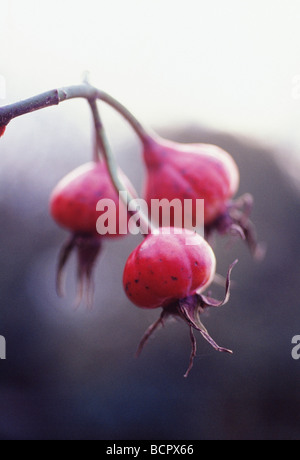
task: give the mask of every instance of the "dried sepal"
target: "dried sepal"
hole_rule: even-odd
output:
[[[201,294],[195,294],[183,299],[178,300],[168,306],[163,308],[160,318],[151,325],[146,331],[140,342],[136,355],[139,356],[147,342],[153,334],[159,327],[164,326],[166,320],[170,317],[180,318],[187,323],[190,329],[190,336],[192,347],[190,358],[189,367],[183,377],[187,377],[191,371],[196,354],[197,348],[196,340],[193,331],[195,330],[199,331],[205,340],[217,351],[232,354],[233,352],[227,348],[221,347],[214,341],[201,321],[200,316],[207,308],[216,307],[220,307],[224,305],[228,302],[230,297],[231,277],[232,270],[238,261],[236,260],[230,265],[226,279],[225,294],[223,300],[217,300],[209,296],[205,296]]]
[[[254,225],[250,218],[254,201],[251,194],[248,193],[235,200],[230,202],[227,206],[226,212],[219,217],[215,222],[206,227],[206,235],[209,240],[214,230],[218,231],[221,234],[227,234],[240,237],[247,244],[252,255],[257,260],[262,260],[265,254],[265,248],[262,243],[258,243],[257,238],[256,230]]]
[[[155,331],[161,326],[164,326],[164,321],[167,316],[168,316],[167,311],[163,310],[158,320],[157,320],[151,325],[149,327],[144,334],[140,342],[136,353],[136,357],[139,357],[146,344]]]
[[[72,253],[76,250],[77,256],[77,295],[75,305],[77,307],[79,306],[85,295],[85,302],[88,308],[91,308],[93,301],[94,288],[93,277],[93,271],[101,249],[101,239],[98,237],[81,234],[73,234],[62,247],[59,255],[56,282],[57,293],[60,297],[64,296],[64,275],[65,267]]]

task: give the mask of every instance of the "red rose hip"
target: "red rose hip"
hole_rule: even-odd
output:
[[[155,233],[148,236],[131,254],[125,266],[123,283],[127,295],[133,303],[142,308],[150,308],[167,307],[170,303],[193,294],[204,289],[211,283],[215,274],[216,263],[215,256],[210,246],[202,237],[187,230],[181,230],[181,234],[175,234],[173,229],[169,228],[169,234],[164,234],[162,229]],[[187,245],[189,237],[192,244]]]
[[[257,244],[254,227],[249,218],[253,202],[251,195],[247,194],[236,200],[232,201],[239,188],[240,175],[238,167],[231,155],[216,145],[204,144],[183,144],[163,139],[158,136],[145,136],[143,140],[144,150],[144,157],[147,168],[147,177],[144,195],[149,207],[153,199],[161,200],[166,199],[170,202],[175,199],[179,199],[184,207],[184,200],[192,200],[192,214],[189,218],[189,222],[194,222],[196,215],[196,199],[204,199],[204,224],[207,237],[215,230],[222,234],[229,233],[241,236],[242,239],[246,240],[251,251],[256,256],[260,256],[260,249]],[[171,226],[176,225],[171,219]],[[163,225],[161,221],[156,224]]]
[[[123,278],[124,289],[129,299],[137,306],[143,308],[155,308],[162,307],[161,317],[147,330],[140,343],[137,354],[139,355],[149,338],[159,326],[163,325],[167,317],[177,317],[185,321],[189,326],[192,345],[192,350],[189,367],[185,375],[187,377],[193,365],[193,361],[196,354],[196,341],[192,329],[198,330],[202,335],[216,350],[231,353],[228,349],[219,347],[209,334],[200,320],[200,315],[207,307],[220,307],[229,301],[230,275],[233,267],[237,261],[230,266],[227,277],[225,298],[221,301],[202,295],[203,291],[211,284],[215,276],[216,260],[213,251],[207,242],[200,236],[188,230],[171,228],[161,228],[155,232],[150,234],[130,255],[125,266]]]
[[[205,199],[205,225],[209,225],[225,212],[228,201],[236,194],[239,184],[239,170],[232,157],[222,149],[214,145],[202,144],[181,144],[161,139],[157,141],[151,138],[149,145],[145,147],[144,156],[148,169],[148,177],[145,192],[146,200],[167,198],[171,202],[174,198],[187,199]]]
[[[94,266],[99,255],[103,238],[113,238],[122,236],[126,233],[128,222],[128,215],[124,204],[123,212],[119,213],[119,198],[111,180],[104,162],[99,161],[86,163],[73,171],[60,181],[51,194],[50,203],[50,212],[55,221],[61,226],[71,231],[72,235],[60,252],[57,276],[57,289],[60,296],[62,292],[62,280],[63,270],[73,250],[77,250],[78,262],[78,304],[81,301],[85,284],[87,289],[87,303],[91,306],[92,278]],[[113,205],[107,217],[115,222],[114,231],[110,233],[105,226],[105,220],[99,220],[104,211],[97,211],[97,205],[100,200],[109,200]],[[123,180],[133,194],[136,194],[126,176],[120,171]]]
[[[112,233],[106,233],[105,237],[109,237],[121,236],[119,231],[121,226],[127,225],[127,213],[123,212],[120,216],[125,217],[125,222],[119,222],[119,197],[112,183],[104,162],[90,162],[79,167],[70,173],[60,181],[53,191],[50,200],[50,207],[51,215],[59,225],[76,233],[86,234],[99,236],[103,229],[99,229],[99,217],[102,213],[97,210],[97,203],[102,199],[110,199],[115,203],[116,213],[113,217],[116,221],[116,232]],[[121,171],[120,173],[125,184],[132,192],[133,188],[128,178]]]

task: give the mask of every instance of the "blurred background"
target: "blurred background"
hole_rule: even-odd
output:
[[[218,272],[224,275],[230,263],[238,256],[240,262],[233,275],[236,282],[228,305],[202,319],[213,337],[221,345],[235,350],[233,356],[218,354],[198,335],[198,352],[194,367],[188,379],[182,378],[189,361],[190,347],[188,327],[176,321],[158,332],[137,361],[134,357],[135,350],[144,331],[160,312],[139,311],[126,299],[121,283],[124,264],[130,252],[141,240],[132,236],[120,241],[106,243],[97,267],[95,308],[91,311],[73,309],[75,260],[70,263],[66,299],[58,299],[55,292],[55,273],[58,251],[68,235],[51,221],[48,211],[49,194],[59,179],[72,169],[91,158],[92,148],[90,115],[85,101],[74,101],[17,119],[8,128],[0,143],[0,332],[7,340],[7,361],[0,361],[0,439],[153,439],[158,440],[247,439],[300,439],[300,362],[291,359],[292,337],[300,334],[299,290],[300,169],[300,3],[296,0],[283,1],[193,0],[152,0],[70,1],[0,0],[0,43],[1,106],[53,88],[80,82],[84,72],[89,70],[92,83],[119,99],[142,121],[162,135],[178,141],[215,143],[232,153],[241,170],[240,194],[250,191],[256,200],[253,215],[259,236],[268,246],[267,258],[260,265],[254,262],[240,241],[228,251],[226,239],[216,239]],[[120,165],[140,191],[145,172],[141,157],[141,146],[127,124],[109,108],[101,105],[109,138]],[[214,296],[222,296],[222,289],[215,287]]]

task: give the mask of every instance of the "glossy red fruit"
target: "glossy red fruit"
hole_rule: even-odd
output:
[[[146,147],[144,152],[144,156],[148,170],[147,182],[145,192],[146,199],[149,204],[151,199],[155,198],[159,199],[166,198],[171,201],[175,198],[182,199],[205,199],[205,224],[209,225],[225,212],[229,200],[236,194],[239,184],[239,173],[237,165],[229,154],[217,146],[205,144],[181,144],[162,139],[156,140],[152,139]]]
[[[0,137],[2,137],[4,135],[6,128],[5,124],[4,126],[0,126]]]
[[[50,200],[50,208],[51,214],[57,223],[63,227],[77,233],[99,236],[99,227],[97,228],[99,224],[99,218],[105,211],[96,211],[97,203],[102,199],[108,199],[114,201],[116,208],[116,215],[112,216],[116,221],[116,233],[108,233],[104,236],[111,238],[120,236],[120,226],[126,229],[127,223],[127,212],[122,212],[123,222],[119,222],[119,197],[112,183],[104,162],[90,162],[79,167],[70,173],[60,181],[53,191]],[[120,174],[126,186],[132,191],[133,187],[126,176],[121,171]]]
[[[248,194],[236,201],[232,201],[238,190],[240,177],[238,168],[232,157],[224,150],[214,145],[206,144],[182,144],[166,140],[159,137],[148,137],[144,142],[144,157],[148,171],[144,195],[149,207],[152,199],[165,199],[170,200],[179,199],[184,207],[184,200],[192,200],[193,206],[192,211],[193,217],[189,220],[195,222],[196,199],[204,199],[204,225],[208,237],[213,230],[223,233],[238,234],[247,241],[253,253],[256,252],[257,247],[254,229],[249,219],[252,203],[252,197]],[[171,227],[175,222],[171,220]],[[164,225],[160,220],[159,225]]]
[[[230,277],[231,271],[236,262],[229,269],[226,286],[226,294],[224,300],[220,301],[204,296],[203,292],[212,282],[215,275],[216,261],[213,251],[207,242],[200,236],[188,230],[169,228],[161,228],[156,232],[149,235],[131,254],[128,259],[124,270],[123,281],[125,291],[129,299],[136,305],[142,308],[155,308],[162,307],[162,313],[160,317],[146,332],[142,339],[138,349],[138,355],[150,337],[159,326],[164,325],[165,320],[169,317],[179,317],[187,323],[190,329],[190,335],[192,343],[192,350],[189,367],[185,375],[188,375],[193,365],[193,361],[196,354],[196,341],[193,333],[193,329],[199,330],[202,335],[216,350],[231,353],[228,349],[219,347],[209,334],[200,320],[200,315],[207,307],[220,307],[229,301]]]
[[[119,214],[119,197],[113,186],[105,164],[99,161],[85,164],[76,169],[60,181],[53,191],[50,198],[50,211],[52,216],[58,224],[71,232],[71,236],[60,252],[57,276],[57,292],[62,295],[62,280],[63,270],[73,250],[77,250],[78,262],[78,303],[81,301],[85,284],[87,289],[87,301],[89,305],[93,302],[91,298],[92,287],[92,277],[93,269],[100,251],[103,237],[112,238],[123,236],[127,232],[128,217],[127,210],[123,204],[124,209]],[[106,233],[105,222],[100,222],[99,217],[105,212],[109,220],[117,221],[113,233]],[[105,210],[97,211],[97,203],[101,200],[110,200],[114,205],[109,213]],[[126,176],[120,171],[123,180],[133,194],[135,193],[132,186]]]
[[[143,308],[152,308],[165,307],[177,300],[194,294],[200,289],[206,288],[212,281],[215,275],[216,263],[215,256],[210,246],[202,237],[187,230],[182,230],[180,234],[175,234],[173,229],[169,229],[169,234],[164,234],[161,228],[156,234],[150,234],[132,253],[126,263],[123,281],[125,290],[130,300],[136,305]],[[194,245],[186,245],[189,237]]]

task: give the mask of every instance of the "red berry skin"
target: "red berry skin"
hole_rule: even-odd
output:
[[[62,179],[55,188],[50,198],[50,208],[51,214],[57,223],[63,227],[77,234],[81,234],[98,235],[96,226],[97,220],[102,213],[96,210],[96,206],[99,200],[104,199],[109,199],[113,200],[116,206],[116,234],[111,234],[107,233],[105,237],[112,237],[119,236],[120,223],[119,222],[119,198],[113,186],[105,164],[102,162],[90,162],[79,167]],[[120,175],[128,188],[132,191],[132,186],[126,176],[120,171]],[[127,213],[124,206],[124,211],[123,215],[125,220],[125,230],[127,223]]]
[[[128,259],[124,270],[123,283],[125,291],[129,299],[138,307],[150,309],[167,306],[176,300],[184,298],[206,288],[212,282],[216,268],[216,259],[210,246],[202,237],[188,230],[181,230],[181,234],[175,234],[173,229],[159,229],[156,234],[150,234],[131,254]],[[188,236],[192,236],[194,244],[190,246],[186,244]],[[169,234],[163,234],[167,230]]]
[[[183,204],[185,199],[192,199],[195,207],[195,199],[205,199],[205,225],[209,225],[225,212],[228,203],[239,189],[239,170],[232,157],[224,150],[214,145],[204,144],[182,144],[158,138],[151,138],[144,144],[144,156],[147,167],[148,175],[144,195],[149,207],[152,199],[167,199],[171,201],[179,197]]]
[[[2,137],[4,135],[6,128],[5,124],[4,126],[0,126],[0,137]]]

